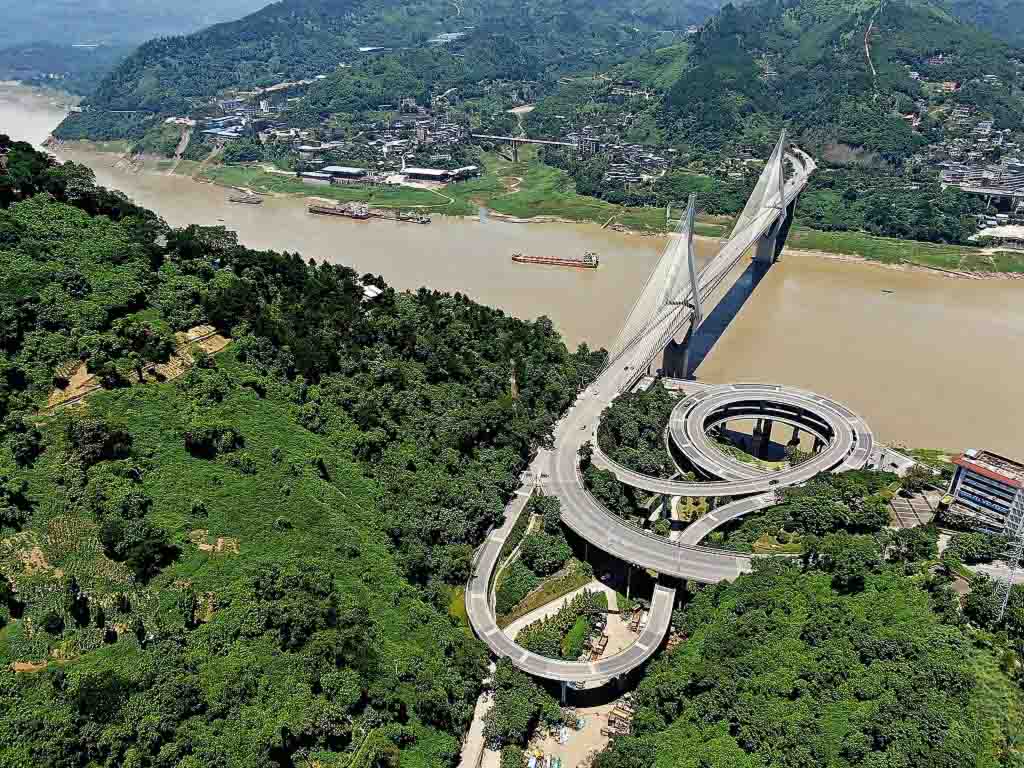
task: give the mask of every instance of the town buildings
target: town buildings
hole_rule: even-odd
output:
[[[953,459],[953,463],[957,466],[948,493],[952,499],[949,512],[971,522],[981,530],[996,533],[1002,533],[1019,528],[1024,510],[1024,502],[1014,500],[1024,487],[1024,465],[989,451],[970,449]]]

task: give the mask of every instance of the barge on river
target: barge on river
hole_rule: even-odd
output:
[[[587,252],[581,257],[562,257],[528,256],[521,253],[514,253],[512,257],[513,262],[525,263],[572,267],[576,268],[595,269],[599,266],[599,257],[597,253],[593,252]]]
[[[312,204],[308,206],[308,212],[313,214],[339,216],[362,220],[368,219],[372,216],[368,206],[364,203],[345,203],[347,204],[334,206],[326,205]]]
[[[258,205],[263,203],[263,198],[259,195],[248,193],[243,194],[234,194],[228,197],[229,202],[254,205]]]

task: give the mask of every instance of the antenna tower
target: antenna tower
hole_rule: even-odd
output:
[[[1015,576],[1020,569],[1020,562],[1024,552],[1024,488],[1019,488],[1016,493],[1010,509],[1004,533],[1009,539],[1007,558],[1008,565],[1006,578],[997,580],[996,593],[1000,601],[999,620],[1003,619],[1008,603]]]

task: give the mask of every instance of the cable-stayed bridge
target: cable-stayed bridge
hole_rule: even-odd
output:
[[[770,384],[736,384],[710,388],[682,399],[673,412],[669,435],[676,449],[706,476],[718,480],[689,482],[648,477],[619,465],[602,454],[595,441],[601,415],[614,399],[642,378],[665,347],[701,323],[704,303],[722,284],[751,247],[755,260],[770,266],[778,257],[792,222],[796,202],[816,167],[812,159],[795,147],[788,147],[784,133],[771,155],[731,235],[716,256],[699,273],[694,266],[693,234],[696,203],[692,198],[677,231],[651,273],[611,349],[608,365],[557,424],[553,451],[540,453],[532,468],[534,477],[545,477],[544,492],[560,498],[562,522],[584,540],[632,566],[653,570],[670,578],[654,591],[648,625],[634,644],[621,653],[591,662],[554,660],[526,651],[498,627],[493,605],[494,578],[499,568],[503,546],[530,495],[522,491],[506,510],[506,521],[490,535],[479,551],[465,597],[471,625],[496,656],[509,657],[518,668],[542,678],[577,683],[597,682],[619,677],[644,663],[657,649],[669,628],[675,597],[674,578],[708,582],[735,578],[750,568],[750,556],[698,546],[700,539],[723,523],[775,503],[776,489],[805,482],[819,472],[864,467],[873,449],[872,434],[861,418],[841,405],[816,394]],[[621,483],[667,495],[734,498],[675,540],[657,536],[610,513],[584,486],[579,464],[580,448],[591,443],[593,464],[614,472]],[[807,461],[782,472],[766,473],[709,448],[706,427],[722,418],[743,418],[755,412],[770,436],[773,422],[781,422],[810,432],[823,449]]]

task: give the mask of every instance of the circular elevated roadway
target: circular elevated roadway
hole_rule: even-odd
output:
[[[819,395],[794,388],[764,384],[732,384],[712,388],[683,399],[673,410],[669,425],[669,434],[674,445],[697,468],[706,475],[728,479],[710,482],[670,480],[647,475],[629,469],[607,457],[594,442],[593,463],[601,468],[612,471],[620,481],[630,486],[665,495],[713,497],[759,494],[780,487],[800,484],[823,472],[860,468],[866,464],[874,445],[872,432],[862,418],[840,404]],[[826,448],[808,460],[786,470],[768,473],[734,459],[721,451],[708,436],[708,429],[725,419],[761,418],[793,424],[828,439]]]
[[[873,434],[862,419],[844,406],[814,393],[772,384],[736,384],[710,387],[681,400],[672,413],[668,433],[673,444],[701,473],[726,479],[707,482],[666,480],[637,473],[605,457],[594,441],[593,463],[614,472],[620,481],[641,489],[672,496],[738,497],[690,525],[676,540],[665,539],[626,521],[607,510],[585,488],[578,467],[578,449],[594,437],[601,414],[617,393],[614,380],[603,393],[599,383],[586,391],[556,430],[556,446],[552,455],[538,457],[533,472],[548,475],[544,489],[560,498],[563,522],[582,538],[625,562],[669,576],[706,583],[733,579],[751,568],[751,556],[698,546],[705,536],[720,525],[776,503],[778,488],[803,483],[820,473],[864,467],[873,447]],[[479,553],[465,598],[471,625],[497,656],[511,658],[518,668],[542,678],[567,682],[592,682],[612,679],[640,665],[656,651],[671,622],[675,590],[659,584],[654,593],[648,623],[637,642],[621,653],[592,663],[558,661],[534,654],[518,645],[498,627],[491,601],[492,577],[499,564],[502,546],[529,498],[522,494],[508,506],[504,525],[492,533]],[[825,440],[826,447],[810,459],[787,470],[770,472],[742,463],[719,450],[707,435],[708,429],[729,419],[763,418],[798,426]]]

